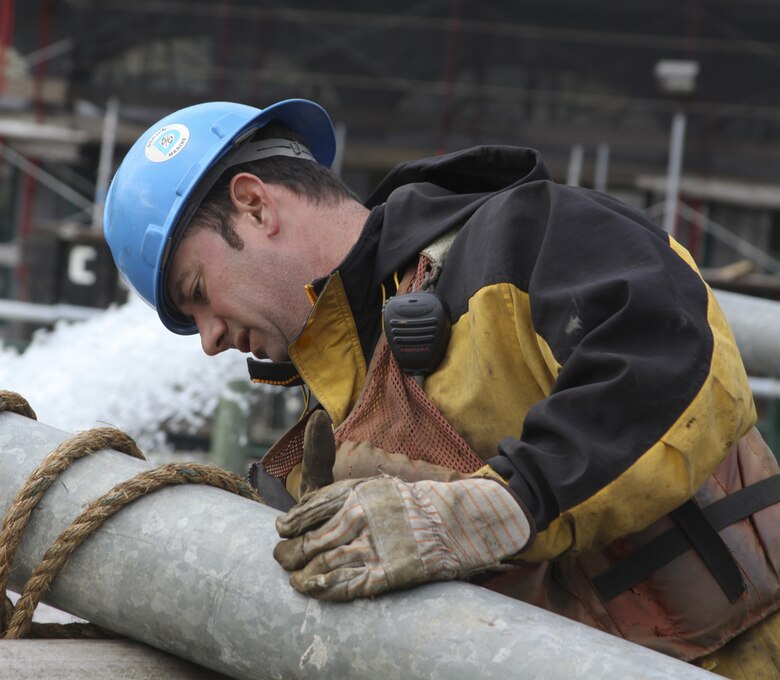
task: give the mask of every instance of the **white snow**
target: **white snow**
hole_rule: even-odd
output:
[[[199,336],[178,336],[165,329],[154,311],[134,295],[128,302],[79,322],[60,322],[51,330],[39,330],[24,352],[0,344],[0,389],[16,391],[28,400],[42,423],[70,432],[106,425],[116,426],[131,435],[146,454],[167,449],[161,426],[170,420],[181,431],[195,431],[214,410],[221,395],[230,393],[235,399],[238,392],[227,390],[230,381],[248,381],[245,357],[233,350],[210,358],[202,352]]]

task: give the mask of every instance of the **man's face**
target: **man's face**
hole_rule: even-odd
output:
[[[244,249],[234,249],[217,233],[209,229],[198,229],[184,237],[175,253],[166,283],[170,297],[182,313],[192,317],[197,325],[204,351],[211,356],[232,347],[255,356],[280,361],[288,358],[287,347],[299,332],[310,310],[310,304],[303,287],[308,281],[299,262],[285,245],[266,237],[250,214],[244,214],[235,220],[236,230],[244,243]]]

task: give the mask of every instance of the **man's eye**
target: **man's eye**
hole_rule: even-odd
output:
[[[200,282],[198,281],[194,286],[192,291],[191,298],[193,302],[202,302],[205,300],[205,296],[203,294]]]

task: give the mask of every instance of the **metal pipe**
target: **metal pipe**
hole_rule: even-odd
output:
[[[576,144],[571,147],[567,173],[566,184],[570,186],[580,186],[580,181],[584,155],[584,148],[582,144]]]
[[[22,58],[28,69],[53,60],[55,58],[60,57],[74,50],[75,42],[70,38],[64,38],[46,45],[34,51],[23,56]]]
[[[728,320],[735,338],[747,372],[752,376],[774,378],[780,378],[780,343],[776,342],[780,334],[780,302],[721,290],[716,290],[715,295]]]
[[[104,309],[58,303],[49,305],[12,300],[0,299],[0,320],[26,321],[44,324],[52,324],[60,320],[73,321],[82,321],[104,311]],[[0,256],[0,262],[2,262],[2,256]]]
[[[761,249],[722,225],[711,219],[705,214],[692,208],[681,201],[678,205],[678,211],[681,217],[693,224],[700,226],[703,230],[748,259],[753,260],[756,264],[770,272],[780,272],[780,261],[767,254]]]
[[[608,188],[608,174],[609,164],[610,146],[605,143],[600,143],[597,148],[594,170],[594,189],[601,192],[606,192]]]
[[[87,678],[99,678],[107,680],[215,680],[227,680],[227,676],[215,672],[130,640],[89,640],[85,639],[49,640],[0,640],[0,656],[3,660],[3,677],[18,680],[39,680],[46,677],[61,680],[83,680]]]
[[[751,377],[750,382],[751,390],[754,396],[759,398],[780,399],[780,380],[774,378],[756,377]]]
[[[103,210],[113,168],[114,151],[119,114],[119,100],[115,97],[111,97],[108,101],[105,112],[102,131],[100,153],[97,174],[94,203],[92,209],[92,230],[102,234],[103,223]]]
[[[287,575],[273,559],[275,510],[214,488],[177,485],[142,498],[109,519],[72,557],[49,591],[47,603],[132,638],[239,679],[352,678],[414,679],[474,678],[556,679],[641,677],[646,680],[712,678],[709,672],[510,598],[464,583],[440,583],[347,604],[324,603],[296,594],[289,585]],[[75,462],[47,492],[32,517],[16,557],[10,587],[20,589],[45,550],[88,501],[152,464],[111,451],[103,451]],[[9,412],[0,414],[0,512],[5,513],[23,482],[38,462],[68,434]]]
[[[92,202],[52,175],[43,170],[7,145],[0,142],[0,155],[13,165],[68,201],[85,211],[92,211]]]
[[[685,134],[686,118],[682,111],[678,111],[674,115],[672,123],[667,171],[665,205],[663,221],[663,229],[670,234],[674,232],[677,215],[677,209]]]

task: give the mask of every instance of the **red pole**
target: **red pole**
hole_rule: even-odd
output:
[[[6,48],[10,45],[14,27],[15,4],[15,0],[0,0],[0,94],[4,90],[5,83]]]

